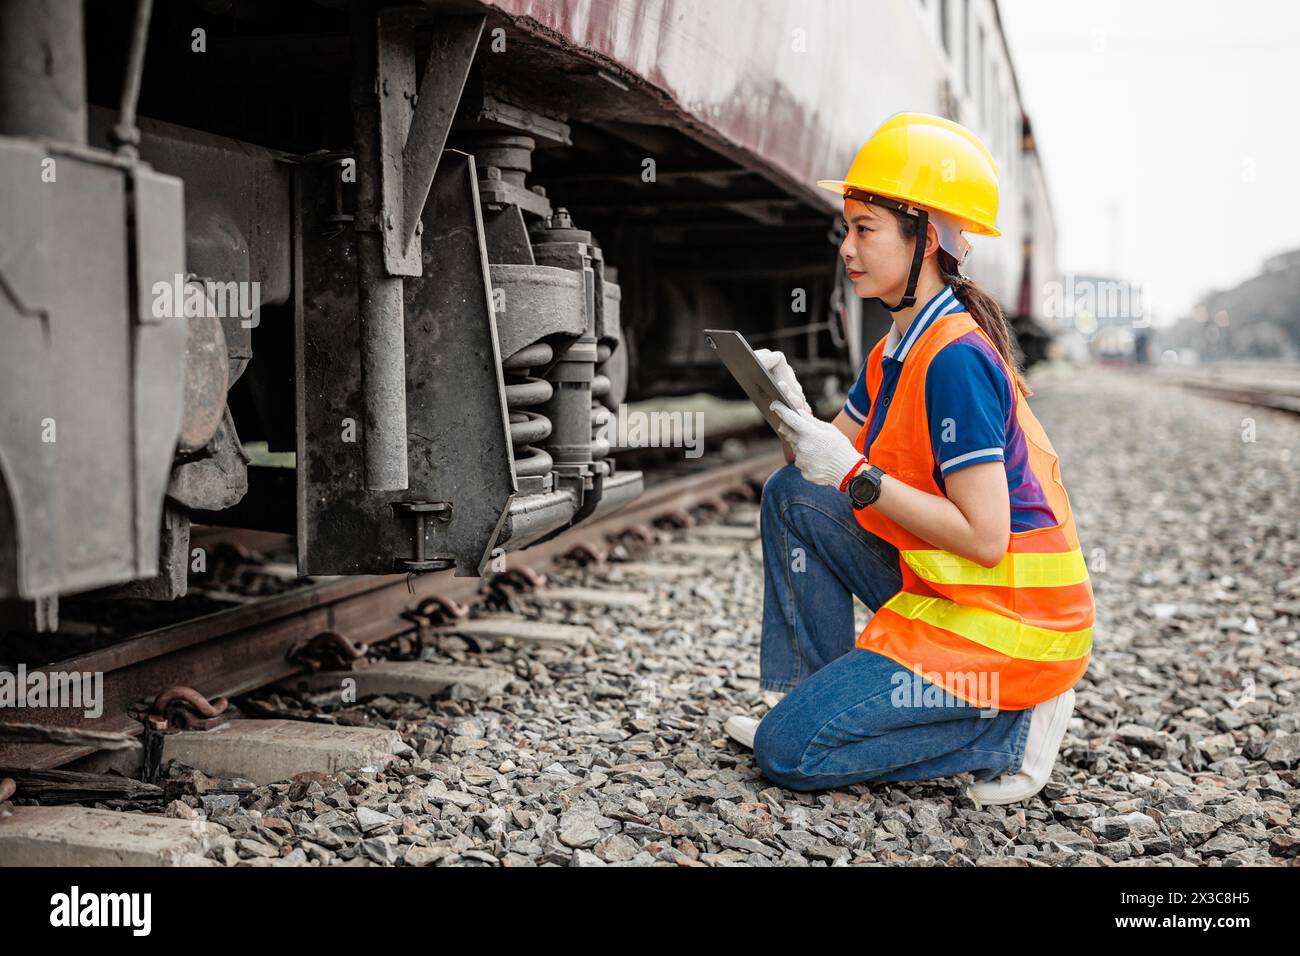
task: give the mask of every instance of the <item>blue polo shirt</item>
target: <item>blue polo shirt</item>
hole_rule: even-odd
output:
[[[942,493],[945,489],[944,477],[977,463],[999,461],[1005,464],[1011,508],[1011,532],[1054,526],[1057,522],[1029,465],[1026,439],[1015,417],[1012,384],[995,352],[978,332],[970,332],[949,343],[934,356],[926,376],[925,397],[935,468],[934,481]],[[849,392],[843,411],[859,425],[872,421],[863,446],[870,461],[870,447],[883,427],[904,363],[914,344],[926,330],[949,315],[966,310],[947,285],[919,311],[901,338],[892,322],[882,358],[881,393],[873,398],[868,393],[865,364]]]

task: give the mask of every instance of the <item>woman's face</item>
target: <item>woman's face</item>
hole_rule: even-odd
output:
[[[854,199],[845,199],[843,219],[848,228],[838,250],[857,295],[863,298],[879,297],[891,301],[898,300],[906,289],[912,258],[912,242],[903,240],[897,219],[886,210]]]

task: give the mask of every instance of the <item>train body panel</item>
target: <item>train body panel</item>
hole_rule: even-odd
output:
[[[1010,310],[1016,307],[1020,290],[1023,242],[1028,238],[1024,200],[1034,189],[1036,154],[1025,155],[1022,110],[996,7],[992,0],[922,3],[913,0],[861,3],[850,0],[818,0],[796,4],[780,0],[718,0],[706,4],[683,0],[599,0],[588,4],[543,0],[492,0],[491,5],[516,19],[518,29],[553,33],[576,49],[660,89],[682,110],[682,122],[747,154],[748,161],[812,206],[840,210],[836,197],[812,185],[817,179],[841,177],[865,139],[888,115],[905,110],[940,113],[967,125],[983,138],[997,162],[1002,198],[998,240],[975,240],[970,272]]]

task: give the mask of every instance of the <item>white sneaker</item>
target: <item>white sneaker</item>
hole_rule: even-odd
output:
[[[756,732],[760,719],[753,718],[741,715],[733,715],[724,722],[724,731],[734,740],[750,749],[753,749]],[[773,708],[786,696],[785,692],[764,691],[761,696],[769,711]]]
[[[1074,707],[1075,695],[1072,689],[1033,707],[1023,763],[1018,771],[1002,774],[997,780],[975,783],[967,787],[967,794],[978,806],[1013,803],[1033,797],[1047,783]]]
[[[733,715],[724,722],[724,731],[735,741],[752,750],[757,728],[760,721],[758,719],[740,715]]]

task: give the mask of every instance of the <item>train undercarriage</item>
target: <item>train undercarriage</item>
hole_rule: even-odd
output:
[[[0,110],[0,186],[7,195],[0,307],[5,348],[0,453],[0,596],[36,630],[55,630],[60,594],[171,599],[187,593],[192,522],[293,532],[302,575],[445,571],[482,576],[494,559],[616,509],[641,493],[641,473],[616,468],[607,423],[628,398],[726,388],[699,328],[731,325],[768,344],[796,342],[805,375],[846,375],[830,218],[691,125],[649,86],[476,5],[205,2],[128,6],[100,2],[3,3],[5,99]],[[781,310],[793,288],[806,306]]]
[[[721,98],[738,112],[710,123],[712,106],[685,101],[666,69],[695,70],[701,37],[677,38],[691,58],[675,61],[671,35],[651,45],[662,60],[630,67],[637,36],[618,34],[619,58],[576,38],[654,26],[643,8],[607,4],[579,23],[580,5],[513,0],[325,0],[148,2],[0,0],[0,185],[7,214],[0,235],[0,626],[54,631],[60,595],[167,600],[183,596],[201,558],[189,539],[192,524],[233,526],[294,534],[299,574],[489,573],[506,555],[620,508],[641,493],[641,473],[617,467],[617,414],[625,403],[700,392],[741,397],[700,333],[706,327],[738,328],[754,344],[785,350],[811,397],[845,388],[890,319],[881,306],[854,296],[837,257],[838,216],[789,160],[802,138],[827,133],[776,71],[757,75],[753,51]]]

